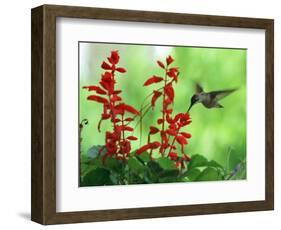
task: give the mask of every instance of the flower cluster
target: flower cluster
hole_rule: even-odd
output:
[[[153,150],[158,149],[161,155],[169,158],[176,163],[177,168],[185,168],[184,162],[190,160],[190,158],[184,151],[184,146],[188,144],[188,140],[192,135],[180,130],[191,123],[191,119],[188,113],[179,113],[173,116],[173,110],[172,105],[174,101],[175,95],[173,84],[177,83],[179,75],[179,71],[177,67],[173,67],[169,66],[175,61],[170,55],[166,59],[166,64],[158,60],[157,63],[165,72],[165,76],[163,77],[154,75],[144,82],[144,86],[147,86],[158,83],[163,83],[163,87],[157,90],[153,91],[151,99],[151,107],[154,108],[157,101],[158,101],[162,98],[161,104],[162,106],[161,113],[161,117],[157,119],[157,124],[161,127],[157,128],[156,126],[150,126],[150,131],[148,135],[148,143],[143,146],[136,151],[137,154],[140,154],[146,151],[150,152],[151,159],[152,157]],[[160,134],[161,142],[157,141],[151,141],[151,135],[158,134],[156,133]],[[177,150],[176,142],[181,146],[180,155]]]
[[[134,120],[134,117],[126,115],[127,113],[132,114],[135,116],[139,114],[139,111],[132,106],[124,103],[121,96],[122,90],[115,89],[116,81],[116,72],[125,73],[127,69],[116,66],[119,62],[120,57],[117,51],[112,51],[111,56],[107,58],[108,62],[103,61],[101,68],[105,71],[102,75],[100,80],[99,85],[84,86],[83,88],[96,93],[88,96],[87,99],[93,101],[103,104],[103,113],[101,114],[101,118],[98,124],[98,130],[101,131],[101,125],[103,120],[110,120],[113,127],[112,131],[106,131],[105,138],[105,146],[100,151],[101,153],[104,148],[106,148],[106,152],[103,158],[103,163],[108,156],[114,157],[125,160],[129,157],[129,153],[131,152],[131,141],[137,140],[137,137],[130,135],[126,135],[126,133],[134,131],[134,129],[128,125],[129,123]]]

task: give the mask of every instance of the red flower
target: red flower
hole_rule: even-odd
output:
[[[137,110],[133,107],[124,103],[121,103],[117,105],[116,104],[115,109],[120,111],[120,114],[124,114],[125,111],[129,112],[136,115],[139,115],[139,111]]]
[[[100,66],[104,69],[107,70],[111,70],[112,68],[109,64],[103,61],[102,65]]]
[[[132,140],[134,140],[132,141],[139,139],[137,137],[133,136],[129,136],[125,139]]]
[[[151,100],[151,104],[153,108],[155,105],[156,100],[162,95],[162,93],[158,91],[153,91],[153,95]]]
[[[167,73],[168,76],[174,78],[178,76],[178,68],[170,68],[168,72]]]
[[[152,150],[155,149],[159,148],[160,144],[161,146],[160,142],[156,141],[155,142],[149,143],[143,146],[136,151],[136,154],[139,155],[144,152],[150,149]]]
[[[127,121],[130,122],[134,120],[133,118],[129,117],[127,118],[123,121]]]
[[[188,143],[184,136],[178,135],[176,138],[177,142],[182,145],[185,144],[187,144]]]
[[[180,134],[186,138],[189,138],[187,139],[191,138],[191,134],[184,132],[180,132]]]
[[[132,106],[125,104],[124,105],[124,109],[129,112],[136,115],[139,115],[139,111],[137,110]]]
[[[147,80],[144,84],[144,86],[146,86],[150,85],[154,83],[157,83],[163,81],[163,78],[162,77],[154,76],[156,75],[153,76]]]
[[[175,152],[171,152],[167,155],[171,158],[169,159],[176,161],[178,158],[178,154]]]
[[[144,152],[150,149],[150,144],[147,144],[143,146],[136,151],[136,154],[139,155]]]
[[[167,85],[164,90],[165,90],[166,95],[167,95],[171,102],[172,101],[174,100],[174,90],[171,83]]]
[[[113,94],[112,98],[111,96],[111,101],[114,102],[120,101],[123,99],[117,95]]]
[[[102,97],[94,95],[91,95],[87,97],[88,100],[92,100],[97,102],[105,104],[108,103],[108,100]]]
[[[116,71],[120,72],[121,73],[125,73],[126,71],[126,69],[124,68],[119,67],[115,69],[117,70]]]
[[[156,141],[151,143],[150,144],[150,148],[152,149],[156,149],[161,145],[160,142]]]

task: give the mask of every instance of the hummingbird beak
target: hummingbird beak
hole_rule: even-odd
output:
[[[195,103],[191,103],[187,111],[188,114],[190,110]]]

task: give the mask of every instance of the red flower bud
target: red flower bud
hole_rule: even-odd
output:
[[[116,71],[120,72],[121,73],[125,73],[126,71],[126,69],[124,68],[119,67],[115,69],[117,70]]]
[[[170,56],[169,55],[166,59],[167,66],[168,65],[169,65],[175,60]]]
[[[165,66],[162,62],[158,60],[157,62],[160,67],[164,69],[165,69]]]
[[[128,136],[127,138],[128,140],[132,140],[133,141],[139,139],[137,137],[133,136]]]
[[[110,59],[111,59],[113,63],[111,64],[118,64],[120,58],[118,52],[119,51],[111,51],[111,55]]]
[[[159,131],[159,129],[153,126],[150,126],[150,130],[149,134],[153,135],[154,134],[158,133]]]

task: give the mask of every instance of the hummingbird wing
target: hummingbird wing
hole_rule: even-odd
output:
[[[217,98],[215,99],[220,100],[223,98],[236,91],[238,89],[228,89],[230,90],[226,90],[214,91],[210,92],[210,95],[212,99],[213,99]]]
[[[197,83],[196,84],[196,93],[200,93],[203,92],[203,88]]]

